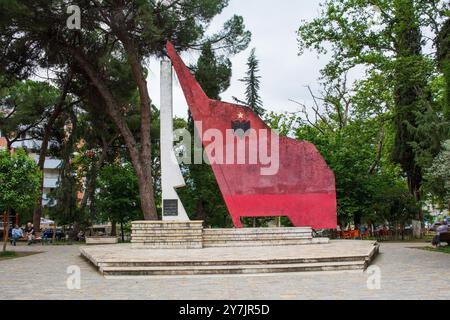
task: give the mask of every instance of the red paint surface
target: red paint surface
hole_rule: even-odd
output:
[[[235,227],[242,227],[240,217],[273,216],[288,216],[294,226],[309,226],[315,229],[336,228],[337,224],[335,180],[333,173],[313,144],[284,137],[279,137],[279,169],[275,175],[261,175],[261,168],[269,167],[259,161],[255,164],[249,164],[249,157],[247,152],[245,164],[212,164],[212,168],[232,219]],[[231,122],[237,120],[237,115],[241,113],[245,121],[250,121],[252,128],[258,132],[263,129],[270,132],[270,128],[254,113],[247,107],[209,99],[176,52],[172,44],[168,43],[167,48],[194,120],[202,122],[202,128],[197,130],[204,132],[209,129],[219,129],[225,138],[227,129],[231,129]],[[269,133],[266,145],[270,151],[271,138]],[[205,148],[212,142],[204,140],[203,144]],[[246,137],[245,142],[248,150],[250,139]],[[224,137],[223,147],[226,151],[226,142]]]

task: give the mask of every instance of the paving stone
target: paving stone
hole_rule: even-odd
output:
[[[381,290],[369,290],[366,285],[368,274],[360,272],[325,272],[249,275],[189,276],[160,276],[136,280],[130,279],[106,279],[100,275],[96,269],[79,255],[79,246],[29,246],[8,247],[8,250],[27,251],[43,251],[44,253],[16,259],[0,261],[0,299],[159,299],[330,299],[420,299],[425,300],[450,299],[450,281],[448,275],[450,268],[450,255],[408,248],[429,245],[405,243],[381,243],[380,253],[373,263],[381,269]],[[69,290],[66,285],[67,277],[67,266],[78,265],[81,270],[81,290]]]

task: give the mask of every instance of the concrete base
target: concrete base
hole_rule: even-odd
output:
[[[203,221],[189,221],[185,222],[169,221],[137,221],[132,223],[132,248],[137,249],[199,249],[203,247],[203,239],[202,235],[203,231]]]
[[[88,245],[92,245],[111,244],[117,244],[118,242],[118,238],[116,237],[86,237],[86,244]]]
[[[246,274],[292,272],[355,270],[363,271],[371,262],[378,252],[380,246],[374,241],[339,240],[320,245],[295,245],[287,246],[208,248],[193,250],[175,249],[171,250],[159,249],[141,249],[137,250],[126,244],[112,246],[80,247],[81,254],[95,265],[102,274],[109,277],[124,276],[188,275],[233,274]]]
[[[312,229],[309,227],[295,228],[258,228],[226,229],[204,229],[201,221],[175,222],[177,221],[137,221],[132,223],[132,247],[136,249],[197,249],[213,247],[244,247],[298,245],[321,244],[328,243],[329,239],[325,238],[312,238]]]

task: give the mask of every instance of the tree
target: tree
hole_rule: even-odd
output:
[[[427,189],[431,191],[437,196],[443,208],[445,205],[450,210],[450,145],[450,139],[442,143],[442,150],[436,157],[433,162],[431,167],[426,170],[425,178],[426,182],[425,185],[429,188]]]
[[[255,52],[256,48],[253,48],[249,56],[247,63],[247,68],[248,68],[246,77],[239,80],[246,84],[245,94],[245,101],[242,101],[236,98],[235,99],[238,103],[242,103],[246,105],[252,109],[257,115],[262,116],[265,111],[263,107],[263,104],[259,95],[260,85],[260,76],[258,75],[259,71],[259,62],[256,56]]]
[[[442,131],[431,129],[435,126],[443,127],[445,119],[439,116],[443,105],[437,104],[430,87],[436,73],[436,65],[425,52],[427,45],[435,46],[436,42],[432,37],[423,37],[421,30],[428,27],[436,38],[442,26],[445,9],[445,1],[403,0],[388,1],[380,0],[343,0],[339,1],[325,0],[319,18],[307,23],[303,23],[299,30],[299,40],[301,51],[310,47],[323,55],[331,50],[332,55],[331,60],[322,71],[322,80],[327,83],[332,83],[357,68],[362,69],[362,77],[353,85],[353,90],[361,90],[357,82],[361,80],[379,80],[385,83],[375,85],[371,90],[373,101],[383,97],[384,103],[392,114],[392,120],[395,137],[393,146],[391,150],[392,160],[399,164],[406,175],[410,192],[417,200],[421,200],[421,190],[423,170],[440,149],[434,141],[442,141]],[[424,118],[433,119],[433,125],[426,125]],[[416,220],[422,220],[422,214],[419,210]]]
[[[122,239],[124,242],[124,236],[123,225],[133,220],[142,219],[142,215],[139,209],[139,195],[137,178],[132,166],[130,163],[116,163],[105,166],[100,172],[98,179],[98,191],[96,195],[96,201],[101,221],[111,221],[114,230],[117,223],[121,225],[121,231]]]
[[[445,82],[445,88],[446,104],[445,113],[448,119],[450,116],[450,18],[448,18],[442,27],[440,31],[439,35],[437,39],[437,59],[441,70],[444,76]]]
[[[220,100],[220,94],[229,89],[232,72],[231,60],[223,56],[218,56],[213,49],[211,43],[207,43],[202,46],[201,54],[197,62],[196,66],[192,67],[195,77],[200,84],[207,95],[211,99]]]
[[[387,194],[384,190],[395,190],[397,195],[407,193],[407,185],[400,175],[400,168],[392,163],[389,156],[394,134],[392,124],[388,121],[391,117],[390,105],[394,102],[386,97],[385,81],[379,80],[379,75],[373,74],[370,78],[360,81],[355,85],[359,90],[352,90],[349,86],[345,77],[323,84],[319,93],[314,93],[311,88],[307,87],[312,99],[311,106],[292,100],[301,108],[298,112],[291,114],[268,114],[269,125],[274,129],[279,130],[280,134],[312,142],[317,148],[335,174],[336,182],[338,223],[344,228],[350,224],[356,225],[364,222],[370,224],[385,223],[383,215],[394,207],[393,203],[383,199]],[[405,200],[394,206],[411,209]],[[380,95],[372,95],[375,89]]]
[[[0,207],[7,211],[8,215],[11,209],[18,211],[32,208],[34,206],[36,199],[39,194],[39,181],[41,174],[35,162],[30,158],[26,154],[24,150],[17,150],[13,155],[7,150],[5,151],[0,151]],[[9,228],[9,218],[8,222],[4,229],[4,233],[7,233]],[[6,251],[7,236],[5,237],[5,241],[3,245],[3,251]]]
[[[241,17],[235,16],[225,23],[223,29],[219,33],[206,37],[204,33],[210,21],[228,4],[228,0],[207,0],[154,2],[150,1],[91,1],[83,0],[73,1],[72,5],[78,5],[82,10],[83,23],[80,30],[67,30],[66,2],[61,0],[36,2],[32,4],[23,0],[9,1],[3,8],[0,30],[3,36],[0,40],[5,53],[1,58],[2,68],[9,72],[23,77],[38,67],[51,65],[57,68],[66,67],[65,57],[70,56],[77,72],[84,77],[103,101],[103,107],[122,136],[138,178],[142,210],[146,219],[157,219],[151,170],[152,160],[151,149],[151,102],[146,81],[145,60],[151,56],[163,56],[165,42],[170,39],[179,50],[198,48],[204,38],[219,48],[236,53],[246,48],[250,39],[250,33],[246,31]],[[112,60],[128,66],[129,74],[139,95],[140,125],[139,141],[134,135],[124,119],[124,108],[123,99],[110,87],[110,83],[123,75],[111,72]]]
[[[22,142],[31,139],[30,137],[45,122],[51,111],[57,99],[58,91],[56,88],[44,82],[39,82],[28,80],[26,81],[14,81],[2,87],[0,91],[0,130],[2,131],[7,142],[7,149],[11,149],[12,145],[17,142]],[[0,75],[0,81],[4,85],[6,80],[4,76]]]

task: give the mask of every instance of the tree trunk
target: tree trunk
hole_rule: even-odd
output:
[[[200,221],[204,221],[205,219],[205,210],[204,208],[202,199],[198,199],[197,201],[196,210],[196,219]]]
[[[124,231],[123,227],[123,223],[122,220],[120,224],[121,232],[121,236],[122,242],[125,242]]]
[[[68,48],[79,64],[80,68],[84,71],[91,81],[94,86],[105,101],[107,112],[111,119],[118,129],[124,139],[127,148],[129,152],[132,164],[138,178],[138,182],[141,206],[145,220],[158,220],[156,207],[154,199],[153,186],[153,181],[151,173],[151,153],[148,149],[148,145],[144,144],[140,153],[138,145],[131,131],[121,113],[121,109],[106,84],[98,76],[95,70],[85,57],[83,53],[76,49]],[[150,139],[149,131],[150,129],[149,115],[146,122],[142,118],[141,131],[141,135],[144,134]]]
[[[8,239],[9,229],[10,225],[9,220],[9,209],[8,209],[6,210],[5,210],[4,214],[6,217],[6,224],[4,224],[3,235],[4,240],[3,245],[3,252],[6,252],[6,250]]]
[[[111,236],[113,237],[117,236],[117,223],[116,221],[112,221],[111,224]]]
[[[56,226],[56,222],[54,222],[53,225],[53,229],[52,240],[52,244],[55,244],[56,238],[56,233],[57,229]]]
[[[64,84],[62,93],[60,98],[44,129],[44,134],[41,145],[38,163],[38,166],[42,174],[40,180],[40,193],[38,198],[33,215],[33,223],[35,230],[40,231],[40,221],[42,214],[42,198],[44,186],[44,176],[45,162],[47,153],[51,130],[57,118],[58,118],[62,111],[72,79],[72,73],[70,70]]]
[[[138,176],[140,186],[141,206],[145,217],[150,219],[152,215],[156,221],[157,219],[157,213],[154,198],[154,192],[152,175],[151,170],[152,159],[151,150],[151,135],[150,131],[151,115],[151,101],[148,90],[147,82],[145,78],[144,71],[141,62],[137,54],[137,50],[132,41],[125,32],[119,32],[118,37],[124,46],[127,55],[128,61],[131,67],[133,78],[139,90],[140,102],[141,125],[140,128],[141,148],[140,152],[141,170],[140,177]],[[120,10],[121,17],[124,18],[123,14]],[[123,28],[123,25],[118,26]]]

